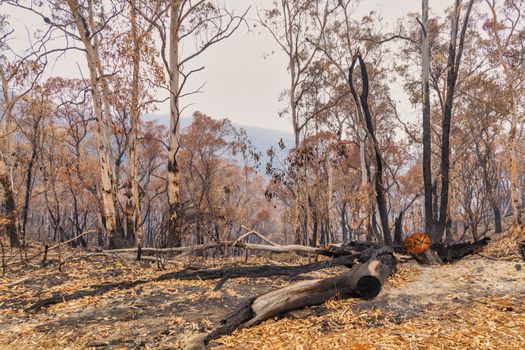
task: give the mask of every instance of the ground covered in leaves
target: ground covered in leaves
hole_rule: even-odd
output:
[[[389,280],[378,298],[370,301],[356,300],[331,300],[322,305],[292,312],[278,319],[272,319],[252,328],[241,330],[212,342],[209,347],[215,349],[494,349],[525,349],[525,266],[516,257],[492,254],[489,246],[487,253],[468,257],[453,265],[434,267],[420,266],[412,261],[401,263],[397,274]],[[26,312],[27,308],[43,298],[96,288],[104,283],[152,279],[166,272],[155,262],[137,262],[100,254],[87,259],[77,259],[59,267],[56,263],[43,268],[36,265],[9,267],[5,276],[0,279],[0,349],[157,349],[202,348],[198,341],[216,326],[220,320],[240,303],[253,296],[302,278],[327,277],[344,271],[343,266],[293,278],[230,279],[219,291],[212,291],[218,281],[184,281],[174,280],[142,283],[130,288],[114,289],[104,293],[50,306],[34,312]],[[224,266],[230,264],[244,264],[243,258],[217,259],[198,258],[164,266],[168,271]],[[267,263],[264,258],[251,257],[246,265]],[[280,264],[305,263],[309,261],[295,258]],[[68,254],[86,254],[71,250]]]

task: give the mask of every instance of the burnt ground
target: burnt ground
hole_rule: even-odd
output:
[[[101,294],[61,303],[33,312],[24,311],[39,300],[55,295],[72,293],[106,283],[152,279],[168,271],[160,271],[156,263],[140,263],[104,257],[89,259],[66,264],[60,272],[56,264],[42,268],[29,266],[17,272],[14,268],[0,282],[0,348],[13,349],[160,349],[203,348],[199,340],[216,326],[223,317],[248,298],[293,281],[287,278],[236,279],[227,281],[220,291],[212,291],[217,281],[185,281],[173,280],[143,283],[128,289],[114,289]],[[297,349],[348,348],[370,349],[379,348],[429,348],[449,338],[433,338],[436,334],[420,335],[415,331],[402,331],[423,324],[430,325],[439,332],[456,323],[471,330],[480,329],[472,339],[466,338],[466,348],[487,348],[499,344],[498,348],[525,348],[525,265],[514,259],[489,259],[472,255],[453,265],[439,266],[421,266],[412,261],[400,265],[399,273],[389,281],[379,296],[373,300],[330,301],[323,305],[293,312],[279,319],[267,321],[258,326],[237,332],[233,336],[221,338],[209,346],[216,348],[246,349],[283,348]],[[242,259],[208,260],[201,259],[193,263],[202,267],[221,266],[234,263],[242,264]],[[315,272],[299,278],[326,277],[340,273],[345,268],[334,268],[320,272]],[[509,329],[508,322],[495,328],[495,334],[483,321],[497,322],[506,318],[517,323]],[[496,343],[483,343],[478,337],[490,336]],[[170,271],[180,270],[183,265],[167,266]],[[262,263],[263,259],[252,258],[249,264]],[[493,316],[488,315],[487,310],[494,310]],[[316,339],[324,339],[320,344]]]

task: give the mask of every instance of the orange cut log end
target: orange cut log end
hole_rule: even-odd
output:
[[[417,232],[407,237],[404,241],[404,245],[406,249],[410,254],[417,255],[423,254],[425,252],[430,248],[431,242],[430,237],[426,234],[421,232]]]

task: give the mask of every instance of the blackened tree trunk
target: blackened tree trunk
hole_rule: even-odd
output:
[[[403,226],[402,227],[404,211],[401,211],[395,220],[394,233],[394,245],[400,245],[402,244]]]
[[[359,113],[364,119],[367,133],[372,142],[375,155],[375,173],[374,184],[376,195],[376,199],[381,223],[381,227],[385,244],[391,246],[392,242],[388,220],[388,213],[385,195],[385,189],[383,183],[383,162],[378,141],[375,134],[371,113],[368,102],[369,83],[367,70],[363,58],[359,52],[354,58],[351,65],[348,78],[350,89]],[[355,65],[358,60],[359,62],[362,84],[362,92],[358,97],[353,81],[353,73]]]
[[[437,242],[441,241],[445,228],[447,220],[449,193],[450,146],[450,134],[452,119],[453,106],[456,89],[456,84],[462,57],[465,37],[468,23],[474,0],[469,1],[461,30],[459,34],[459,44],[458,41],[458,31],[461,8],[460,10],[461,0],[456,0],[453,14],[451,39],[449,44],[448,61],[447,86],[445,102],[442,119],[441,167],[441,180],[440,209],[438,226],[434,232],[431,232],[431,237],[433,242]]]
[[[495,171],[493,164],[493,160],[495,155],[491,145],[485,141],[484,153],[480,148],[479,144],[476,143],[475,148],[477,159],[482,171],[482,175],[483,181],[489,202],[493,212],[494,218],[495,233],[501,233],[502,231],[501,213],[498,202],[496,198],[497,175],[494,175]],[[482,134],[480,138],[484,138]]]
[[[22,209],[22,228],[21,232],[22,236],[22,241],[24,246],[26,245],[27,235],[26,229],[29,209],[30,204],[30,200],[32,185],[33,170],[37,155],[36,150],[33,150],[32,155],[29,161],[28,166],[27,172],[26,185],[24,199],[24,203]]]
[[[422,80],[423,102],[422,107],[423,147],[423,169],[424,193],[425,231],[430,234],[433,231],[434,223],[432,180],[431,144],[430,97],[429,87],[430,67],[430,54],[429,35],[428,0],[422,0],[422,42],[421,46],[422,54]]]
[[[503,231],[502,224],[501,212],[498,206],[499,205],[493,204],[492,206],[494,218],[495,226],[495,233],[500,233]]]
[[[343,202],[341,210],[341,225],[343,242],[347,242],[348,240],[348,230],[346,220],[346,209],[347,203],[345,202]]]

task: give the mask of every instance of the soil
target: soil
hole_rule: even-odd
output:
[[[24,311],[37,301],[59,293],[69,293],[80,290],[89,290],[90,286],[111,282],[129,281],[154,277],[166,272],[158,269],[156,263],[140,263],[100,258],[72,263],[59,271],[55,265],[9,274],[0,281],[0,348],[11,349],[175,349],[198,349],[204,347],[199,341],[240,303],[256,295],[294,281],[286,278],[237,279],[227,281],[220,291],[212,291],[217,281],[179,281],[175,280],[145,283],[129,289],[115,289],[102,294],[56,304],[35,312]],[[525,301],[525,263],[472,256],[452,265],[438,266],[421,266],[412,261],[401,265],[398,276],[389,281],[379,296],[371,301],[352,301],[351,306],[355,314],[379,310],[398,323],[424,314],[429,310],[445,310],[459,305],[467,307],[476,301],[488,297],[511,296]],[[283,319],[295,320],[322,317],[334,311],[328,304],[288,313]],[[327,277],[343,272],[345,268],[340,267],[313,273],[293,279]],[[218,264],[242,263],[242,259],[224,261],[214,261]],[[220,340],[212,343],[210,347],[229,347]],[[525,328],[517,330],[523,332],[523,344],[525,349]],[[176,265],[173,270],[182,268]]]

